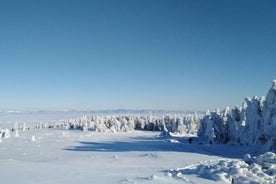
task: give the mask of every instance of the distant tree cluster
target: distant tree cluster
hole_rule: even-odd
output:
[[[198,136],[202,143],[207,143],[211,144],[216,143],[225,143],[245,145],[254,147],[260,149],[276,152],[276,80],[274,80],[273,85],[269,91],[266,97],[259,98],[255,97],[251,98],[246,98],[244,104],[240,107],[236,107],[231,110],[229,108],[225,108],[222,112],[218,110],[211,112],[206,112],[206,116],[201,119],[200,123],[200,127],[198,131]]]
[[[172,115],[160,116],[155,117],[150,112],[148,116],[126,115],[112,115],[100,116],[96,115],[92,116],[85,115],[79,118],[75,119],[71,119],[67,121],[63,121],[46,123],[42,123],[31,125],[24,124],[19,126],[17,123],[10,129],[0,129],[0,139],[7,138],[11,137],[11,133],[14,134],[14,137],[18,137],[19,135],[18,131],[34,130],[38,129],[53,128],[57,128],[76,129],[84,131],[110,132],[125,132],[135,130],[156,131],[160,131],[176,133],[185,134],[191,134],[196,135],[199,127],[200,119],[203,116],[196,113],[192,114],[176,115],[177,114]]]
[[[162,117],[154,117],[150,112],[149,116],[120,115],[100,116],[84,116],[80,118],[76,119],[72,119],[68,121],[67,128],[70,129],[80,129],[84,131],[90,130],[94,131],[103,132],[124,132],[134,130],[159,131],[163,131],[177,133],[196,134],[199,126],[200,118],[196,113],[192,115],[169,115]]]

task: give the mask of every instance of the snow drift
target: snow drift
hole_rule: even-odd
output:
[[[181,179],[186,180],[185,176],[193,174],[212,180],[218,181],[222,181],[226,183],[245,184],[257,183],[261,183],[274,184],[276,177],[276,155],[271,152],[267,152],[259,156],[251,158],[251,157],[248,153],[243,160],[230,160],[226,159],[214,160],[209,160],[201,163],[197,165],[189,165],[183,168],[173,169],[167,172],[169,176]]]

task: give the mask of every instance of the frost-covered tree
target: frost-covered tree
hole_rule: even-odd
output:
[[[135,128],[135,122],[133,117],[129,117],[128,124],[129,130],[134,130]]]
[[[265,100],[263,100],[263,110],[262,117],[263,115],[261,129],[263,130],[259,138],[259,142],[265,145],[265,149],[276,152],[276,106],[276,80],[273,80],[272,82],[272,86],[268,92],[268,93],[266,96]]]
[[[239,126],[241,119],[241,109],[237,106],[228,113],[230,114],[227,114],[227,119],[229,138],[229,142],[233,144],[238,143],[238,138],[240,142],[239,135]]]
[[[144,130],[146,122],[145,123],[145,119],[144,119],[140,116],[138,116],[135,121],[135,129],[138,130]]]
[[[101,117],[101,119],[100,117],[95,125],[95,131],[100,132],[104,132],[108,130],[108,129],[105,124],[105,120],[104,117]]]
[[[200,127],[198,131],[198,136],[201,143],[206,143],[211,144],[215,143],[215,138],[213,125],[213,121],[211,117],[211,115],[206,115],[200,122]]]
[[[227,143],[229,140],[229,128],[228,121],[229,109],[227,108],[221,113],[219,109],[204,117],[201,122],[199,131],[198,132],[198,137],[199,135],[201,141],[204,142],[211,143],[209,144],[216,143]]]
[[[245,124],[243,128],[241,130],[240,138],[242,143],[248,145],[255,144],[258,139],[258,137],[260,134],[261,129],[262,109],[261,104],[259,99],[256,96],[251,99],[250,97],[245,98],[246,103],[245,116],[245,121],[244,119]]]

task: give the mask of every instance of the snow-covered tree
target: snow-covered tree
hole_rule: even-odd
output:
[[[268,93],[266,96],[265,100],[263,100],[263,110],[262,117],[263,115],[261,129],[263,130],[259,138],[259,141],[265,145],[265,147],[267,150],[276,152],[276,106],[276,80],[273,80],[272,82],[272,86],[268,92]]]
[[[200,122],[200,127],[198,131],[198,133],[199,139],[201,143],[206,143],[211,144],[215,143],[215,138],[213,125],[213,121],[211,117],[211,115],[206,115]]]
[[[244,103],[241,108],[237,107],[231,110],[227,107],[222,113],[218,110],[211,112],[207,112],[205,117],[200,121],[200,127],[198,133],[199,138],[202,142],[209,143],[235,143],[248,146],[253,147],[267,151],[276,151],[276,84],[276,80],[272,80],[272,86],[267,95],[266,98],[262,97],[260,99],[256,97],[250,98],[246,98]]]

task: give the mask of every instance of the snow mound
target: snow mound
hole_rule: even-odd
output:
[[[182,143],[176,139],[169,139],[169,142],[174,143]]]
[[[250,158],[252,157],[249,154],[245,155],[244,161],[236,160],[231,160],[225,159],[210,161],[206,161],[198,165],[190,165],[183,168],[173,169],[168,172],[167,175],[178,179],[182,179],[186,180],[185,175],[194,174],[207,179],[218,181],[222,181],[226,183],[245,184],[257,183],[261,183],[274,184],[276,180],[276,155],[271,152],[266,152],[266,153],[257,157]]]

